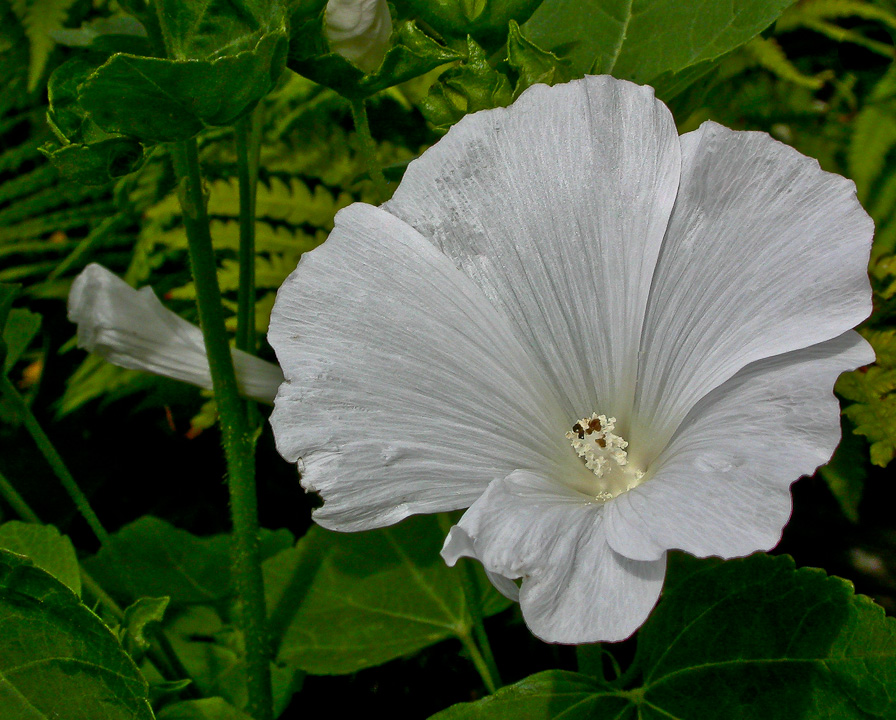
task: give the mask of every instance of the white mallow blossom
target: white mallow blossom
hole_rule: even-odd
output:
[[[331,49],[346,58],[366,73],[372,73],[378,69],[389,47],[389,41],[392,30],[392,20],[386,0],[329,0],[325,9],[324,32]]]
[[[648,88],[606,77],[590,77],[563,85],[528,89],[511,107],[470,114],[409,167],[393,199],[379,208],[359,203],[342,210],[326,243],[307,254],[279,291],[268,336],[286,376],[271,419],[281,455],[299,464],[303,485],[324,498],[315,520],[333,530],[356,531],[390,525],[410,515],[469,508],[448,536],[442,554],[450,565],[463,555],[479,559],[499,589],[520,601],[527,625],[543,640],[568,643],[624,640],[645,620],[661,592],[668,549],[729,558],[774,547],[791,512],[790,484],[828,460],[839,440],[839,409],[831,388],[839,373],[873,361],[873,351],[851,328],[870,313],[870,288],[866,273],[873,223],[857,202],[853,184],[763,133],[731,131],[710,121],[679,138],[670,112]]]
[[[118,366],[152,373],[211,389],[212,381],[201,329],[164,307],[149,287],[136,290],[102,266],[92,263],[75,279],[69,295],[68,318],[78,324],[78,345]],[[234,367],[241,392],[246,396],[261,402],[271,403],[283,378],[279,366],[238,350],[233,350]]]

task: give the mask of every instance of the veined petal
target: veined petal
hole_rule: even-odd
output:
[[[639,338],[654,266],[679,184],[680,146],[671,114],[649,89],[603,75],[552,87],[533,85],[511,107],[475,113],[462,119],[445,137],[410,165],[397,191],[384,208],[409,223],[443,250],[504,312],[533,353],[543,376],[564,394],[567,424],[596,410],[628,420],[634,393]]]
[[[681,185],[656,270],[641,345],[638,394],[630,442],[640,464],[646,467],[660,452],[677,427],[698,400],[751,362],[833,339],[866,318],[871,308],[870,286],[866,271],[874,224],[858,203],[853,182],[821,170],[817,162],[762,133],[732,131],[709,121],[694,132],[683,135]]]
[[[318,523],[337,530],[356,530],[392,524],[411,514],[468,507],[495,477],[502,477],[520,467],[558,474],[587,473],[560,432],[566,423],[559,404],[504,318],[466,275],[415,229],[381,209],[357,203],[339,213],[327,243],[304,255],[297,268],[280,289],[273,312],[269,337],[287,377],[276,400],[272,421],[279,452],[289,461],[300,461],[303,486],[321,493],[326,504],[314,514]]]
[[[603,504],[587,502],[585,497],[563,489],[536,474],[520,471],[491,483],[481,498],[473,504],[449,534],[441,554],[451,566],[462,556],[478,558],[490,573],[510,579],[522,578],[519,598],[525,622],[534,634],[548,642],[573,643],[624,640],[643,623],[659,597],[665,573],[665,555],[649,563],[631,560],[615,552],[606,542]]]
[[[875,356],[868,343],[852,330],[833,340],[751,364],[701,400],[689,414],[650,471],[650,480],[608,503],[606,512],[607,538],[613,549],[627,557],[648,561],[662,556],[667,549],[681,549],[698,556],[718,555],[726,558],[745,555],[758,550],[769,550],[777,544],[791,511],[790,484],[829,460],[840,438],[839,405],[831,390],[839,373],[872,362]]]
[[[392,30],[391,16],[386,0],[329,0],[325,12],[325,34],[332,49],[356,65],[366,73],[374,72],[380,66],[387,51]]]
[[[125,368],[144,371],[211,389],[212,381],[201,330],[162,305],[150,287],[145,287],[138,291],[98,264],[91,264],[75,279],[69,295],[68,319],[78,324],[78,346],[103,357],[111,363]],[[283,377],[279,367],[242,351],[232,350],[234,365],[241,392],[247,397],[271,404]]]

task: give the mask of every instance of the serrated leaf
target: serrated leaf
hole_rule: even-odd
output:
[[[142,145],[134,139],[122,137],[113,137],[96,143],[59,145],[55,143],[48,143],[40,149],[42,154],[47,157],[60,174],[69,180],[87,185],[104,185],[115,179],[129,174],[139,169],[143,162],[144,157]]]
[[[65,585],[76,595],[80,596],[81,590],[80,570],[74,548],[68,537],[60,534],[54,526],[28,523],[13,520],[0,525],[0,548],[28,557],[37,567],[43,570]]]
[[[508,63],[519,75],[514,92],[515,97],[527,88],[536,83],[543,83],[549,85],[566,82],[572,79],[572,71],[569,61],[561,59],[552,53],[543,50],[523,36],[516,22],[511,22],[509,26],[509,32],[507,40]]]
[[[68,720],[153,720],[153,715],[148,700],[146,681],[105,624],[77,599],[70,589],[20,556],[0,550],[0,630],[3,640],[0,644],[0,700],[4,720],[37,720],[61,718]]]
[[[30,64],[28,74],[28,92],[34,91],[44,71],[54,44],[51,36],[52,32],[62,27],[75,0],[14,0],[11,5],[19,17],[29,40],[30,50]]]
[[[688,3],[672,0],[545,0],[523,27],[528,37],[539,46],[571,60],[576,77],[588,73],[605,73],[640,83],[649,83],[661,74],[679,72],[690,66],[717,58],[748,41],[769,26],[793,0],[735,0],[723,3]]]
[[[198,537],[151,516],[145,516],[122,528],[112,536],[115,549],[114,553],[105,548],[92,558],[85,561],[85,566],[102,586],[109,592],[123,597],[170,597],[172,606],[196,603],[214,603],[227,597],[232,593],[231,574],[230,535]],[[263,532],[261,542],[262,557],[266,557],[291,545],[293,541],[292,534],[285,530]],[[116,562],[116,555],[126,563],[126,568],[120,568]]]
[[[445,534],[435,516],[413,517],[394,527],[361,533],[337,533],[315,526],[295,546],[265,561],[264,570],[271,631],[276,643],[278,661],[317,674],[342,674],[377,665],[452,637],[468,636],[472,626],[459,575],[461,568],[447,568],[439,553]],[[483,615],[491,615],[507,607],[510,603],[482,577]]]
[[[725,562],[674,555],[661,601],[638,636],[638,656],[643,678],[638,687],[618,688],[577,673],[550,671],[534,675],[479,702],[457,705],[433,716],[439,720],[515,720],[524,717],[528,720],[613,718],[617,720],[687,718],[706,720],[794,720],[863,720],[895,717],[891,694],[896,680],[896,623],[868,598],[854,595],[851,583],[815,569],[795,569],[792,558],[761,555]]]

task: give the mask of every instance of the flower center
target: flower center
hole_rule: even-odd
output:
[[[591,417],[580,419],[566,435],[577,454],[585,461],[585,466],[595,475],[595,481],[588,483],[588,488],[579,488],[599,501],[605,502],[639,485],[645,473],[631,466],[628,461],[628,442],[614,433],[616,418],[594,413]]]

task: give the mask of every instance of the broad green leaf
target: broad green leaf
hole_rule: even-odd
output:
[[[4,720],[152,720],[153,716],[148,700],[146,682],[133,662],[104,623],[93,613],[64,585],[26,559],[12,553],[0,550],[0,714]]]
[[[6,348],[6,355],[2,362],[2,373],[8,373],[14,364],[25,351],[39,330],[41,322],[41,316],[23,308],[14,308],[9,311],[5,324],[2,328],[2,340]]]
[[[252,720],[252,718],[221,698],[215,697],[179,702],[167,706],[158,713],[158,720]]]
[[[206,606],[193,606],[172,613],[172,620],[166,621],[165,630],[173,648],[200,692],[204,697],[219,696],[233,707],[244,708],[248,698],[242,636],[235,628],[225,623],[213,608]],[[279,714],[289,703],[293,694],[300,689],[304,678],[304,672],[280,663],[271,663],[272,689],[275,713]]]
[[[79,566],[73,545],[67,536],[63,535],[52,525],[41,525],[13,520],[0,525],[0,548],[28,557],[34,565],[48,573],[80,597],[81,585]]]
[[[732,0],[728,2],[693,3],[676,0],[546,0],[523,27],[528,38],[537,45],[569,59],[577,76],[587,73],[605,73],[640,83],[649,83],[661,74],[678,72],[692,65],[717,58],[749,40],[768,26],[791,4],[793,0]]]
[[[861,720],[896,717],[891,690],[896,686],[896,623],[868,598],[854,595],[851,583],[816,569],[795,569],[792,558],[761,555],[725,562],[674,555],[662,600],[639,634],[637,659],[641,672],[640,686],[620,689],[580,674],[553,671],[537,674],[480,702],[457,705],[435,716],[438,720],[507,719],[511,718],[580,720],[598,718],[658,720],[673,718],[709,720]]]
[[[315,526],[292,549],[284,551],[266,561],[264,568],[271,632],[278,649],[278,660],[316,674],[342,674],[377,665],[451,637],[468,636],[472,626],[457,568],[448,568],[439,554],[445,533],[434,515],[411,518],[394,527],[361,533],[335,533]],[[492,615],[511,603],[497,593],[483,576],[479,584],[483,594],[484,615]]]
[[[124,598],[151,597],[170,597],[172,606],[196,603],[214,603],[231,595],[231,561],[229,536],[222,535],[200,538],[152,516],[145,516],[123,528],[113,535],[115,554],[104,548],[95,556],[85,561],[85,566],[107,591]],[[288,530],[266,531],[262,534],[262,557],[267,557],[291,545],[294,540]],[[124,571],[115,563],[116,553],[126,564]]]
[[[131,136],[145,142],[164,142],[188,139],[200,131],[204,124],[215,126],[231,124],[254,108],[260,99],[270,91],[282,71],[286,48],[286,36],[282,30],[262,35],[254,48],[209,60],[176,60],[117,54],[96,70],[78,89],[80,102],[98,126],[107,132]]]
[[[126,608],[121,629],[123,645],[134,658],[141,658],[151,646],[151,639],[146,636],[151,624],[158,624],[163,621],[165,612],[169,602],[169,597],[154,598],[142,597]]]

